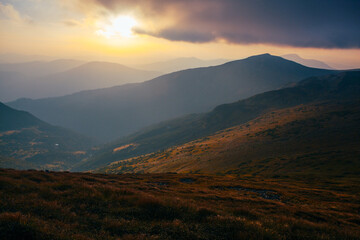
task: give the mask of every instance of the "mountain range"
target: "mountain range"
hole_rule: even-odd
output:
[[[259,93],[280,88],[292,83],[295,83],[307,77],[328,74],[333,71],[321,69],[309,68],[283,58],[266,54],[230,62],[218,66],[185,70],[164,75],[142,83],[130,84],[104,89],[85,91],[61,97],[32,100],[28,99],[21,99],[7,104],[17,109],[28,111],[46,122],[68,128],[97,139],[102,142],[112,140],[132,133],[148,125],[178,117],[186,114],[204,112],[208,111],[220,104],[229,103],[252,96]]]
[[[0,64],[0,95],[2,101],[14,100],[21,97],[34,98],[39,98],[61,96],[84,90],[103,88],[130,83],[140,82],[148,80],[160,75],[159,72],[139,70],[127,67],[121,64],[104,62],[84,62],[73,60],[58,60],[50,62],[35,62],[11,64]]]
[[[213,111],[203,114],[195,114],[154,125],[127,137],[106,145],[91,158],[75,167],[76,170],[89,170],[118,161],[121,163],[127,159],[146,154],[164,150],[173,146],[186,143],[215,133],[218,131],[241,124],[246,124],[250,121],[276,110],[295,107],[301,105],[314,104],[320,102],[329,102],[330,105],[335,105],[339,102],[345,102],[351,106],[356,106],[360,97],[360,71],[353,71],[318,77],[311,77],[300,82],[295,86],[267,92],[234,103],[217,106]],[[350,109],[355,112],[352,118],[351,127],[358,120],[355,109]],[[162,159],[167,162],[169,158],[163,156]],[[135,158],[135,162],[140,161],[141,157]],[[124,166],[134,165],[132,161]],[[276,121],[283,122],[278,116]],[[269,122],[267,128],[273,127]],[[254,131],[260,131],[255,126]],[[306,130],[306,124],[302,127]],[[346,126],[347,122],[342,123]],[[327,110],[332,109],[329,106]],[[313,117],[317,121],[321,121]],[[213,151],[217,151],[216,147]],[[297,121],[296,118],[292,121]],[[274,112],[275,116],[278,114]]]

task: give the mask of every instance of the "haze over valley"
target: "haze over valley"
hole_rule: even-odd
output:
[[[32,0],[24,1],[0,0],[0,239],[110,239],[272,239],[360,239],[360,31],[360,1],[302,1],[200,0],[196,1],[120,0]]]

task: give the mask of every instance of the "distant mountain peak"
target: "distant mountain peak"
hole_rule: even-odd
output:
[[[266,65],[271,64],[289,66],[289,64],[294,65],[299,65],[299,64],[294,62],[275,55],[272,55],[268,53],[263,53],[265,54],[261,54],[252,56],[242,59],[231,61],[224,64],[225,65],[242,64],[246,62],[252,64],[252,65],[260,63],[266,63]]]
[[[287,60],[275,55],[272,55],[268,53],[264,53],[264,54],[255,55],[248,57],[244,59],[241,60],[246,60],[270,60],[270,61],[274,59],[281,59],[287,61]]]
[[[261,56],[275,56],[270,54],[270,53],[265,53],[263,54],[255,55],[255,57],[258,56],[258,57]]]
[[[279,56],[272,55],[268,53],[266,53],[262,54],[254,55],[247,58],[258,58],[273,57],[277,57]]]

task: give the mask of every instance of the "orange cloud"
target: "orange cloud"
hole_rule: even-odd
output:
[[[251,0],[169,0],[165,1],[155,0],[78,0],[78,5],[87,10],[96,8],[99,12],[104,11],[114,14],[122,14],[131,12],[144,21],[146,25],[137,29],[138,33],[145,34],[176,41],[199,42],[205,42],[222,41],[239,44],[269,44],[302,47],[329,48],[360,48],[360,33],[358,29],[360,25],[360,15],[358,11],[360,7],[360,1],[356,0],[341,1],[343,0],[325,1],[281,0],[261,0],[257,1]]]

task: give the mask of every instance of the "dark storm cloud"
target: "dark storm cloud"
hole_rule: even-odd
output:
[[[110,10],[117,11],[124,9],[136,9],[148,20],[161,17],[176,19],[175,24],[151,33],[145,29],[138,32],[177,41],[204,42],[223,40],[233,43],[247,44],[262,43],[303,47],[334,48],[360,48],[360,0],[229,0],[169,0],[165,1],[153,0],[92,0]]]

